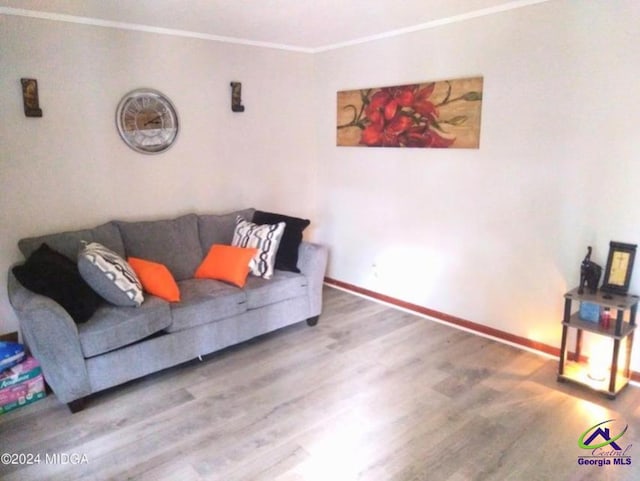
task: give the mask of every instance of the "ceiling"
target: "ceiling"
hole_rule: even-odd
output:
[[[522,7],[551,0],[73,0],[0,0],[0,13],[35,17],[121,28],[137,29],[158,32],[311,52],[326,50],[379,38]]]

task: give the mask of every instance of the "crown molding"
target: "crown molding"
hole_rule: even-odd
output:
[[[269,42],[255,41],[246,39],[209,34],[169,28],[115,21],[56,13],[6,7],[0,7],[0,15],[7,15],[32,18],[100,27],[141,32],[189,38],[248,46],[276,49],[283,50],[306,53],[313,53],[313,49]]]
[[[316,47],[304,47],[232,37],[147,25],[113,21],[95,18],[8,7],[0,7],[0,15],[7,15],[34,18],[47,20],[125,30],[197,39],[218,42],[312,54],[330,51],[395,37],[487,16],[548,2],[553,0],[514,0],[503,4],[431,21],[374,35],[362,37],[343,42]]]
[[[494,7],[490,7],[427,22],[403,28],[388,31],[378,34],[359,38],[339,43],[319,47],[311,49],[311,53],[319,53],[348,47],[362,44],[378,40],[386,39],[399,36],[461,22],[482,17],[552,1],[553,0],[514,0]]]

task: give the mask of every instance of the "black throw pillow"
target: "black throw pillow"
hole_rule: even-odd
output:
[[[257,210],[254,214],[252,221],[256,224],[275,224],[279,222],[285,222],[286,226],[276,255],[275,268],[281,270],[300,273],[298,266],[298,250],[303,237],[302,233],[305,228],[310,225],[310,220],[298,218],[275,213],[266,212]]]
[[[86,322],[94,313],[102,302],[101,298],[80,276],[76,263],[43,243],[39,248],[34,251],[24,263],[13,268],[13,274],[24,287],[38,294],[49,297],[61,305],[77,323]]]

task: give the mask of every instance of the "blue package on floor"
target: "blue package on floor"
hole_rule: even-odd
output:
[[[0,341],[0,372],[12,367],[17,364],[23,361],[25,357],[24,346],[18,343]]]

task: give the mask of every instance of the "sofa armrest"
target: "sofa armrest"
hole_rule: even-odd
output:
[[[47,297],[34,293],[22,286],[10,270],[8,276],[8,298],[19,320],[23,339],[31,354],[39,361],[46,381],[61,402],[68,403],[91,393],[91,387],[79,340],[77,327],[71,317],[58,303]]]
[[[324,280],[328,258],[328,247],[323,245],[303,241],[299,248],[298,267],[308,280],[308,284],[310,304],[310,317],[321,315],[322,307],[322,293]]]

